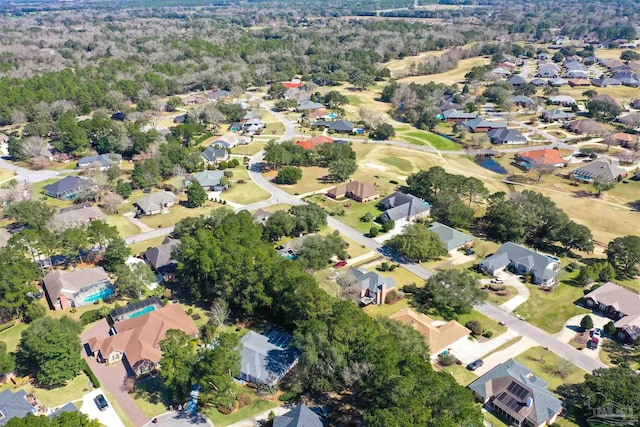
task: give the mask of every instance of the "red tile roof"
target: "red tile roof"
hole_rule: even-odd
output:
[[[303,147],[306,150],[310,150],[314,148],[318,145],[326,143],[333,143],[334,141],[333,139],[325,136],[320,135],[307,140],[297,141],[296,145]]]
[[[625,133],[617,133],[612,135],[613,138],[618,141],[632,142],[636,142],[639,136]]]
[[[290,89],[296,89],[301,87],[302,85],[302,83],[296,83],[288,82],[284,82],[283,85],[285,88]]]
[[[518,156],[522,158],[526,158],[539,164],[553,165],[558,164],[567,163],[559,154],[557,150],[549,149],[545,150],[537,150],[526,152],[521,152]]]

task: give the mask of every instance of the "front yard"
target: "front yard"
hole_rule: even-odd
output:
[[[243,205],[247,205],[269,199],[271,197],[270,193],[263,189],[253,182],[246,182],[242,183],[234,183],[230,189],[221,194],[222,199],[233,203],[237,203]]]
[[[39,401],[46,407],[53,408],[69,402],[73,400],[81,399],[84,394],[92,390],[88,377],[82,372],[64,386],[51,389],[44,389],[36,387],[32,384],[28,384],[18,387],[14,387],[13,383],[10,382],[0,386],[0,392],[9,389],[14,393],[21,388],[30,394],[34,394]]]
[[[357,202],[350,199],[345,199],[335,200],[323,195],[314,195],[305,198],[305,201],[317,204],[324,208],[329,215],[334,215],[342,222],[364,234],[368,233],[371,228],[375,226],[380,227],[380,225],[371,221],[364,222],[360,220],[365,214],[370,213],[374,219],[383,212],[377,208],[379,200],[362,203]]]
[[[167,213],[162,213],[154,215],[140,217],[140,220],[151,228],[162,228],[172,226],[174,225],[182,219],[188,217],[197,217],[201,215],[209,215],[213,209],[218,208],[223,205],[210,201],[207,201],[204,206],[197,208],[189,208],[182,204],[176,205],[170,208]]]
[[[586,373],[584,371],[572,364],[566,365],[566,372],[565,376],[558,374],[562,364],[568,363],[563,358],[550,351],[544,349],[543,347],[537,346],[529,349],[514,358],[519,362],[531,369],[533,373],[547,382],[549,390],[555,392],[560,385],[565,384],[574,384],[582,382]]]

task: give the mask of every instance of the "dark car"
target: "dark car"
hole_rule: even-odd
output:
[[[475,254],[475,251],[471,249],[468,248],[464,250],[464,253],[469,256]]]
[[[102,394],[100,394],[94,398],[94,402],[95,402],[97,407],[102,411],[106,410],[109,406],[108,403],[105,398]]]
[[[467,369],[471,371],[475,371],[475,370],[483,365],[483,360],[479,359],[467,365]]]

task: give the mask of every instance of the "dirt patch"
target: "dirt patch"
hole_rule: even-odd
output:
[[[364,166],[370,168],[382,171],[387,171],[388,169],[387,167],[373,163],[364,163]]]

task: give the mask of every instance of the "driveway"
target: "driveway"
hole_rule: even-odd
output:
[[[512,273],[502,271],[496,277],[503,280],[505,285],[513,287],[517,290],[517,295],[512,298],[501,305],[500,308],[511,313],[519,306],[528,300],[530,296],[530,291],[525,284],[521,282],[520,278]],[[482,279],[480,284],[490,284],[492,279]]]
[[[123,423],[113,408],[111,402],[105,397],[109,403],[109,407],[102,411],[99,409],[94,401],[94,398],[99,395],[105,393],[99,388],[83,396],[80,411],[81,412],[87,415],[92,419],[97,419],[102,425],[110,427],[124,427]]]
[[[581,330],[580,325],[581,320],[586,315],[582,314],[580,315],[574,316],[568,319],[563,329],[554,336],[558,339],[563,342],[569,343],[577,333]],[[594,324],[594,328],[598,328],[603,329],[605,324],[609,323],[612,319],[593,313],[589,314],[592,319]],[[600,360],[599,355],[602,345],[599,345],[597,349],[584,349],[582,353],[596,360]]]
[[[102,387],[110,393],[135,427],[143,427],[150,419],[142,412],[133,399],[123,388],[123,382],[128,375],[124,366],[121,362],[109,365],[98,363],[93,356],[88,356],[84,348],[81,353],[100,382]],[[90,337],[108,335],[109,327],[106,320],[102,319],[81,335],[81,341],[84,345]],[[111,427],[111,423],[104,424]]]
[[[487,354],[493,351],[504,344],[517,337],[518,333],[510,329],[509,328],[506,332],[490,340],[483,342],[479,342],[476,340],[467,339],[459,340],[451,346],[451,353],[465,365],[482,358]]]
[[[491,354],[483,359],[484,364],[473,372],[479,376],[483,375],[495,367],[505,362],[510,359],[515,357],[532,347],[537,346],[536,342],[526,337],[522,337],[518,342],[508,347],[507,348]]]

